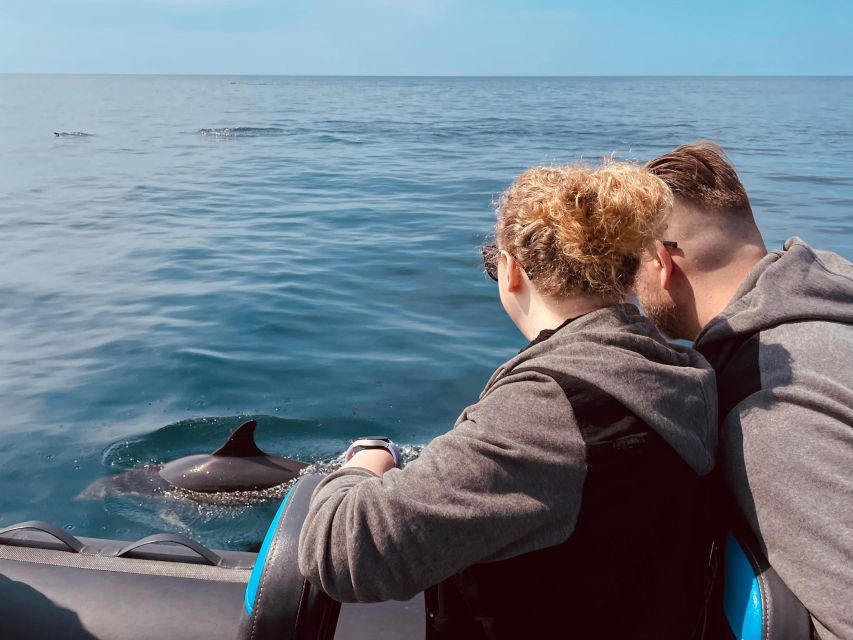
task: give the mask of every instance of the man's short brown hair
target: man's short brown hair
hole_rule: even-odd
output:
[[[646,163],[645,168],[663,180],[671,189],[674,196],[707,211],[752,214],[751,208],[747,194],[734,169],[720,146],[710,141],[699,141],[692,144],[680,146],[669,152]]]

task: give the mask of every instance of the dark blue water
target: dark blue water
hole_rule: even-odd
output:
[[[249,547],[258,541],[272,506],[226,507],[131,495],[84,501],[75,499],[93,480],[137,466],[216,448],[242,416],[259,416],[258,442],[274,452],[311,461],[337,456],[353,435],[383,432],[404,443],[422,444],[449,428],[462,408],[474,400],[491,371],[523,345],[478,266],[478,245],[494,221],[490,202],[527,165],[599,159],[608,154],[641,161],[697,137],[718,140],[728,149],[744,180],[769,246],[777,246],[790,234],[853,258],[853,78],[448,79],[0,76],[0,486],[0,525],[32,518],[46,519],[80,534],[133,539],[160,529],[188,533],[214,546]],[[53,131],[92,134],[54,137]]]

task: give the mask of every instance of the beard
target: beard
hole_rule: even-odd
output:
[[[680,339],[687,340],[693,340],[690,329],[676,303],[664,292],[650,289],[638,278],[635,283],[635,294],[645,315],[650,319],[664,337],[670,340]]]
[[[642,305],[646,314],[664,337],[671,340],[678,339],[683,339],[690,340],[689,332],[685,329],[683,321],[675,303],[671,302],[645,305]]]

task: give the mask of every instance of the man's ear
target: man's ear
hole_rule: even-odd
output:
[[[667,247],[663,245],[660,241],[655,241],[656,257],[655,263],[659,270],[660,285],[662,289],[667,290],[670,288],[670,282],[673,269],[673,264],[670,252]]]
[[[519,290],[523,283],[523,278],[522,269],[519,263],[506,251],[501,251],[501,258],[505,263],[504,275],[507,291],[511,292],[515,292]]]

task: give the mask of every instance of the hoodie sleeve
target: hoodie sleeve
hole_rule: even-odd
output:
[[[572,532],[579,511],[586,468],[583,442],[567,398],[555,380],[535,372],[510,374],[495,384],[478,403],[466,409],[453,430],[433,440],[414,461],[401,470],[394,469],[380,477],[360,468],[341,469],[327,477],[316,489],[299,539],[299,566],[305,577],[339,602],[372,602],[392,599],[404,600],[477,562],[503,559],[563,542]]]

